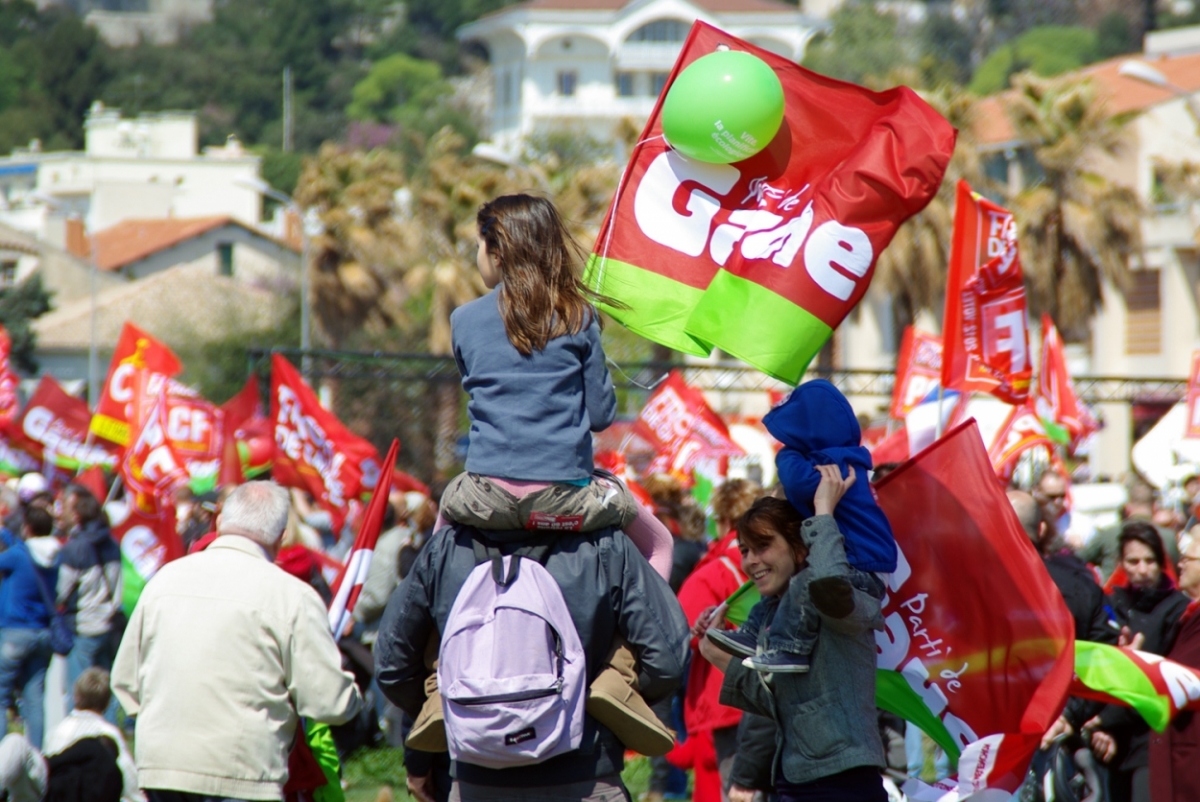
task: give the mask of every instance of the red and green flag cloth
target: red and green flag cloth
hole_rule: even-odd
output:
[[[796,384],[819,349],[867,290],[877,258],[903,222],[926,206],[940,185],[955,143],[955,129],[905,86],[879,93],[825,77],[699,21],[695,23],[631,158],[593,250],[585,276],[587,286],[624,304],[604,310],[636,333],[685,353],[707,356],[715,346],[784,381]],[[660,118],[662,102],[677,76],[697,59],[721,48],[749,52],[769,65],[782,83],[785,100],[784,120],[778,134],[762,152],[736,164],[710,164],[686,158],[665,143]]]
[[[1035,404],[1047,434],[1054,442],[1064,445],[1073,445],[1100,427],[1088,408],[1080,401],[1075,391],[1068,369],[1063,342],[1049,314],[1043,314],[1041,319],[1042,329],[1042,355]]]
[[[1134,708],[1153,730],[1162,732],[1174,717],[1183,710],[1200,710],[1200,670],[1150,653],[1102,644],[1078,641],[1076,645],[1075,674],[1071,688],[1072,695]]]

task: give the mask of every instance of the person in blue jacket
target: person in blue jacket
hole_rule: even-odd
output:
[[[854,471],[862,481],[854,483],[833,514],[844,539],[847,559],[854,571],[850,584],[882,600],[885,584],[874,574],[894,572],[899,555],[890,524],[877,502],[867,477],[873,466],[868,450],[861,445],[861,428],[846,397],[827,380],[813,380],[798,386],[788,398],[763,418],[764,427],[783,445],[776,458],[779,481],[791,505],[806,519],[813,515],[813,498],[821,477],[816,465],[839,465],[844,479]],[[807,672],[819,629],[819,617],[813,605],[813,597],[843,591],[816,583],[791,582],[768,628],[762,629],[765,606],[758,605],[739,631],[710,630],[707,637],[723,650],[745,658],[746,666],[765,672]]]
[[[11,706],[16,695],[20,714],[25,726],[25,735],[35,747],[41,749],[43,734],[43,708],[45,676],[52,654],[49,631],[57,569],[55,560],[61,544],[51,534],[54,520],[48,511],[39,507],[31,507],[25,512],[22,535],[0,554],[0,620],[0,710]]]

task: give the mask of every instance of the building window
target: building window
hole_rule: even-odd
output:
[[[233,255],[234,247],[232,243],[220,243],[217,248],[218,258],[218,272],[220,276],[232,277],[234,268]]]
[[[684,21],[664,19],[651,22],[637,29],[628,37],[627,41],[632,42],[665,43],[683,42],[687,35],[690,25]]]
[[[630,72],[618,72],[616,75],[616,92],[619,97],[632,97],[634,94],[634,73]]]
[[[18,262],[15,260],[5,260],[0,262],[0,289],[7,289],[16,285],[17,281],[17,272]]]
[[[576,95],[577,81],[577,72],[573,70],[567,70],[557,72],[557,84],[558,94],[565,97],[572,97]]]
[[[1126,322],[1126,353],[1132,355],[1161,354],[1161,276],[1158,268],[1131,271],[1129,286],[1125,296],[1127,313]]]
[[[668,81],[671,74],[665,72],[652,72],[650,78],[650,95],[655,97],[660,96]]]

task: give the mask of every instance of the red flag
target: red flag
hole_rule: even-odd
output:
[[[1200,351],[1194,351],[1191,370],[1189,377],[1187,393],[1187,419],[1184,438],[1200,438],[1200,387]]]
[[[896,419],[904,419],[909,411],[937,387],[941,377],[942,361],[942,342],[940,337],[909,326],[904,331],[896,366],[896,375],[889,415]]]
[[[173,492],[188,483],[189,477],[185,461],[167,436],[166,393],[160,391],[160,395],[138,428],[135,439],[126,449],[120,467],[121,476],[137,511],[148,516],[158,516],[163,508],[172,506]]]
[[[823,343],[867,291],[876,260],[903,221],[923,208],[937,191],[954,148],[955,130],[908,87],[877,93],[805,70],[794,62],[698,21],[692,28],[666,87],[696,60],[723,48],[749,53],[765,62],[780,80],[785,100],[783,125],[770,144],[757,155],[734,164],[709,164],[683,157],[665,141],[660,120],[661,98],[644,129],[596,242],[585,281],[591,287],[628,305],[605,310],[629,329],[680,351],[706,356],[714,345],[789,383],[796,383]]]
[[[392,471],[391,485],[393,489],[402,492],[416,492],[428,497],[432,495],[428,486],[417,478],[408,473],[397,468]]]
[[[39,461],[72,471],[96,465],[112,469],[116,466],[117,458],[105,443],[89,442],[88,427],[92,418],[85,401],[66,393],[52,377],[44,376],[18,419],[9,427],[14,443]]]
[[[972,192],[966,181],[959,181],[946,295],[943,334],[942,384],[943,388],[990,393],[1009,403],[1020,404],[1028,397],[1032,377],[1026,316],[1026,300],[1018,252],[1016,224],[1011,212]]]
[[[667,380],[649,397],[635,425],[635,433],[654,446],[659,451],[647,472],[668,472],[689,481],[692,471],[701,460],[717,461],[730,456],[743,455],[744,451],[733,441],[723,420],[710,408],[701,391],[689,387],[678,370],[672,370]]]
[[[220,485],[238,484],[248,478],[259,475],[270,468],[272,451],[272,426],[263,409],[257,374],[252,373],[241,391],[223,405],[225,428],[225,449],[222,456]]]
[[[123,563],[122,584],[125,610],[129,614],[145,585],[163,565],[184,555],[182,540],[176,530],[175,510],[173,505],[167,505],[158,516],[146,516],[131,505],[125,518],[113,523],[113,535],[120,545]]]
[[[12,369],[10,364],[11,346],[11,340],[5,328],[0,324],[0,425],[10,422],[17,416],[19,404],[17,393],[19,378]]]
[[[1074,441],[1096,430],[1096,421],[1084,405],[1078,400],[1067,366],[1062,340],[1049,314],[1042,314],[1042,358],[1038,384],[1037,411],[1041,417],[1065,428]]]
[[[905,685],[963,751],[959,764],[959,791],[962,796],[986,787],[1015,791],[1041,738],[1064,707],[1073,669],[1073,619],[1025,533],[994,474],[973,419],[955,428],[876,485],[879,501],[892,525],[901,556],[898,569],[890,576],[884,605],[885,631],[876,634],[880,670],[899,672]]]
[[[347,559],[346,565],[332,586],[332,598],[329,611],[330,628],[336,639],[345,630],[367,577],[374,550],[381,530],[391,488],[391,475],[399,449],[399,440],[394,438],[381,468],[382,478],[377,482],[366,510],[358,533]]]
[[[108,491],[107,483],[103,469],[98,466],[93,466],[80,473],[74,478],[73,482],[86,488],[102,503],[107,499]]]
[[[170,348],[132,324],[126,321],[116,347],[102,394],[91,422],[91,431],[98,436],[122,446],[127,445],[132,440],[134,422],[144,411],[135,408],[135,398],[140,394],[146,407],[153,403],[166,379],[182,373],[182,364]]]
[[[281,355],[272,356],[271,407],[275,444],[273,476],[282,485],[306,489],[332,517],[334,531],[340,531],[345,521],[349,501],[372,490],[380,479],[380,462],[375,447],[351,432],[330,412],[321,407],[316,396],[293,366]]]
[[[1030,403],[1012,407],[1011,412],[998,431],[988,450],[988,456],[998,477],[1006,483],[1010,480],[1020,455],[1031,448],[1044,447],[1053,455],[1053,443],[1047,434],[1040,418]]]

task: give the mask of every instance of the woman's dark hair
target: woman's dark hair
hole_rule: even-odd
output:
[[[1154,526],[1144,521],[1131,521],[1124,524],[1118,541],[1119,555],[1123,560],[1126,544],[1136,542],[1143,544],[1149,548],[1160,568],[1165,566],[1166,562],[1165,552],[1162,540]]]
[[[480,208],[476,217],[479,233],[501,278],[500,311],[510,343],[523,355],[544,349],[548,341],[559,336],[578,333],[589,325],[596,313],[592,303],[619,304],[590,290],[582,283],[581,274],[585,252],[573,238],[554,205],[544,198],[525,194],[499,196]]]
[[[794,550],[808,550],[801,535],[801,527],[804,519],[788,501],[770,497],[759,498],[741,517],[736,524],[739,541],[750,548],[762,548],[769,544],[772,532],[778,532]]]

